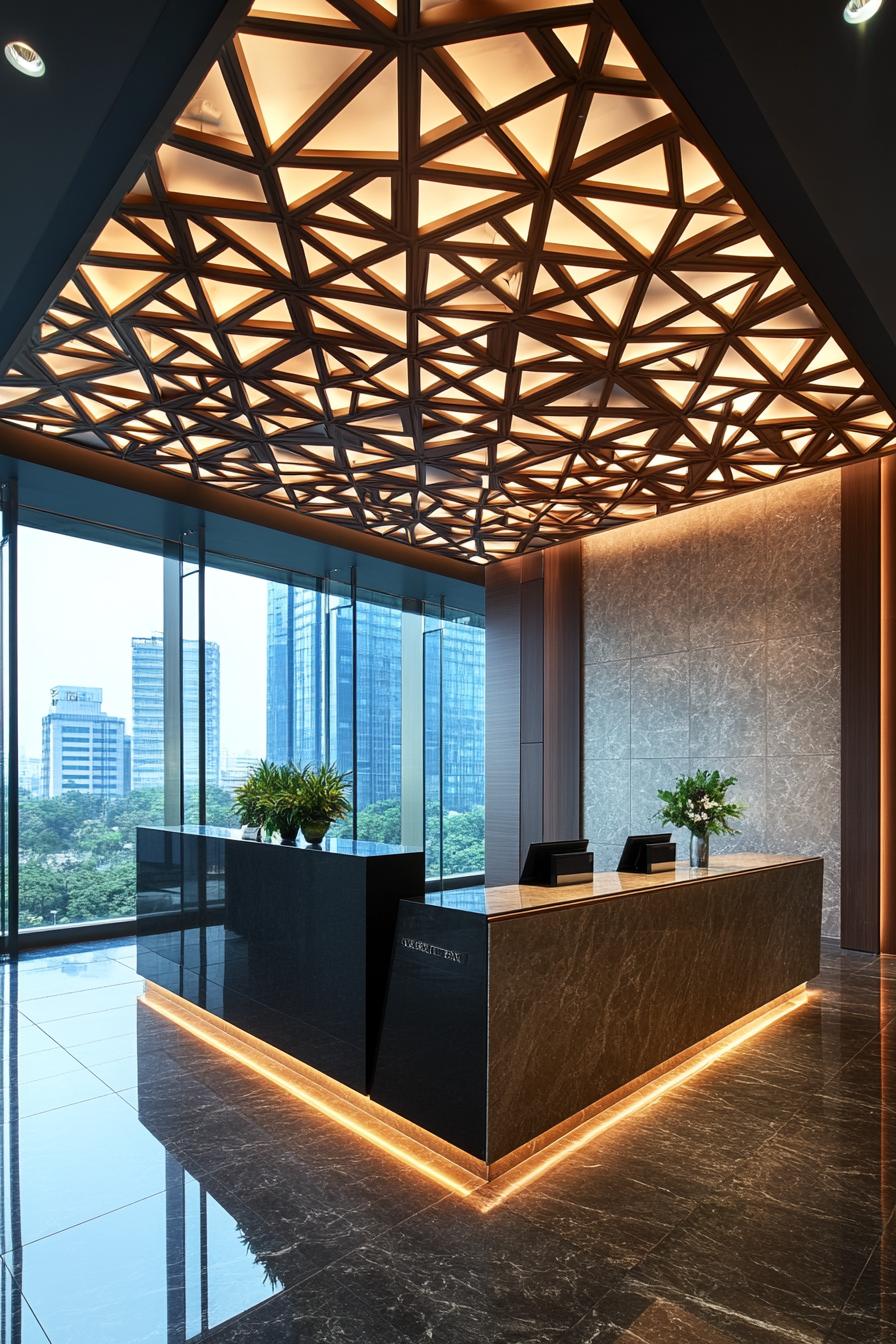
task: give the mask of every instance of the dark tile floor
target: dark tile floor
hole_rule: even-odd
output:
[[[618,1126],[488,1214],[364,1144],[140,1005],[133,947],[120,943],[32,956],[0,968],[2,995],[2,1152],[0,1156],[0,1344],[169,1344],[206,1339],[225,1344],[492,1344],[774,1344],[896,1344],[896,963],[827,949],[812,1001],[643,1111]]]

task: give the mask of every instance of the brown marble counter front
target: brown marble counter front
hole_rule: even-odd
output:
[[[377,1101],[492,1167],[600,1101],[818,975],[823,861],[790,856],[736,855],[714,859],[708,871],[681,866],[673,875],[596,874],[592,884],[553,889],[512,886],[443,896],[441,905],[401,902],[390,979],[371,1096]]]

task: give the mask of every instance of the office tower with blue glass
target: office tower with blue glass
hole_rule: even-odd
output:
[[[354,770],[358,812],[373,804],[401,798],[402,607],[395,599],[345,601],[316,589],[271,583],[268,588],[267,690],[267,757],[274,761],[317,762],[330,759],[343,770]],[[482,805],[484,796],[484,644],[481,628],[448,620],[442,623],[438,653],[427,638],[423,658],[438,658],[438,675],[426,674],[425,709],[427,737],[441,744],[436,756],[427,751],[427,761],[435,760],[433,779],[427,769],[427,798],[441,799],[444,811],[465,812]]]
[[[133,726],[131,773],[133,789],[162,788],[164,781],[164,643],[162,635],[134,636],[131,641]],[[220,650],[217,643],[206,641],[205,649],[206,784],[218,786],[220,767]],[[197,641],[183,641],[182,676],[183,718],[185,725],[197,724],[199,698]],[[191,773],[194,785],[196,773],[195,753],[184,752],[185,783]]]

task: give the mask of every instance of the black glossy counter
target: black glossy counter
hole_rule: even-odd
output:
[[[209,827],[167,827],[137,829],[137,972],[156,984],[364,1094],[368,1092],[380,1024],[399,901],[423,902],[424,856],[418,852],[362,841],[326,839],[320,849],[243,840],[238,831]]]

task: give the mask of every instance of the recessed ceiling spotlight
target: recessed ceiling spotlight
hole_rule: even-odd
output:
[[[44,75],[46,67],[42,58],[35,48],[23,40],[13,40],[6,43],[4,50],[6,58],[11,65],[19,72],[30,77],[39,77]]]
[[[844,19],[851,24],[863,24],[873,17],[881,7],[883,0],[848,0],[843,12]]]

